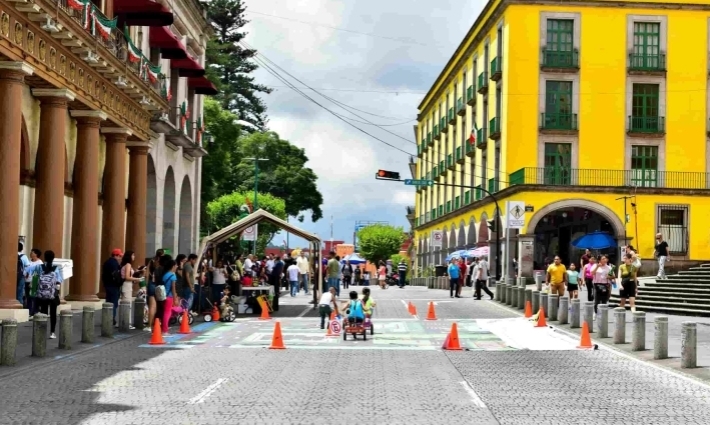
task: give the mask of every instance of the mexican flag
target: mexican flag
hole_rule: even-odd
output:
[[[136,47],[129,38],[127,41],[128,47],[128,60],[132,63],[139,63],[142,57],[142,53],[141,50]]]
[[[104,17],[97,9],[91,12],[93,16],[92,23],[92,32],[95,36],[97,33],[105,40],[109,38],[111,33],[112,29],[116,28],[117,24],[117,18],[110,20]]]
[[[468,139],[468,142],[473,145],[476,143],[476,136],[478,129],[474,120],[473,124],[473,128],[471,133]]]

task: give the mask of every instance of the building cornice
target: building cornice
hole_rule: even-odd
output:
[[[36,88],[31,90],[32,95],[35,97],[50,97],[63,98],[70,101],[74,101],[76,96],[74,92],[70,90],[65,88],[61,89],[40,89]]]

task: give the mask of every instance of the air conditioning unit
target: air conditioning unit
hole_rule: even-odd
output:
[[[95,64],[99,62],[99,58],[97,54],[90,51],[88,51],[84,57],[82,59],[86,62],[90,64]]]
[[[56,24],[52,19],[51,17],[47,16],[46,21],[41,27],[44,30],[50,33],[55,33],[59,32],[59,30]]]
[[[147,97],[143,96],[139,103],[142,105],[150,105],[151,103]]]
[[[124,76],[119,76],[115,84],[116,84],[116,86],[120,88],[124,88],[127,87],[127,82]]]

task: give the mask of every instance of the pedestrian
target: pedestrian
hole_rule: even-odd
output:
[[[447,269],[449,275],[450,285],[450,297],[452,298],[456,297],[457,298],[461,298],[458,294],[458,282],[460,274],[460,269],[455,259],[452,259]]]
[[[25,301],[31,318],[37,311],[36,303],[37,275],[32,276],[25,272]],[[38,248],[34,248],[30,251],[29,266],[43,264],[41,257],[42,253]]]
[[[23,305],[23,308],[27,308],[27,305],[25,301],[25,276],[26,270],[30,263],[27,257],[23,252],[24,246],[22,242],[18,242],[18,247],[17,275],[16,286],[16,298],[21,305]]]
[[[60,302],[59,296],[60,292],[60,286],[63,282],[63,278],[58,266],[53,264],[55,255],[53,251],[49,250],[44,253],[45,263],[27,267],[27,272],[31,275],[39,275],[37,293],[38,313],[49,314],[50,318],[50,339],[56,339],[57,308]]]
[[[297,260],[296,259],[296,264],[299,270],[299,278],[300,286],[302,286],[305,293],[307,296],[309,293],[309,284],[310,264],[303,251],[301,251]]]
[[[591,251],[589,249],[585,249],[585,253],[581,256],[580,261],[580,270],[581,270],[589,263],[590,259],[595,258],[591,255]]]
[[[188,258],[183,267],[183,277],[184,281],[182,298],[186,300],[187,310],[191,310],[194,300],[194,296],[196,292],[195,287],[195,267],[198,257],[195,253],[188,255]],[[190,314],[196,315],[195,311]]]
[[[399,284],[399,288],[404,288],[406,284],[407,266],[407,265],[404,260],[405,259],[401,259],[398,265]]]
[[[347,259],[345,263],[342,267],[343,285],[344,289],[348,289],[350,285],[352,277],[353,272],[353,268],[349,261]]]
[[[657,279],[667,279],[665,271],[665,265],[666,261],[670,261],[669,251],[669,247],[666,241],[664,241],[661,233],[656,234],[656,242],[654,255],[658,260],[659,269],[657,275]]]
[[[329,258],[326,265],[327,275],[327,284],[328,288],[335,288],[336,297],[339,297],[340,287],[339,282],[340,266],[335,256],[335,252],[330,250],[329,254]]]
[[[460,258],[458,261],[458,266],[460,270],[459,274],[459,278],[457,284],[457,294],[460,299],[461,295],[461,294],[467,269],[464,258]]]
[[[633,263],[634,259],[632,254],[626,254],[624,257],[624,263],[619,268],[619,274],[621,278],[621,286],[619,295],[620,297],[620,301],[619,306],[623,308],[625,307],[626,301],[628,298],[632,313],[636,311],[635,303],[636,291],[636,275],[637,271]]]
[[[596,319],[597,309],[598,304],[607,304],[611,291],[610,279],[616,279],[611,267],[608,264],[608,258],[604,255],[597,258],[597,262],[593,267],[591,271],[593,276],[594,290],[594,319]]]
[[[161,330],[164,335],[169,335],[169,322],[172,312],[172,308],[174,304],[176,289],[175,287],[177,279],[176,273],[177,269],[177,264],[173,259],[165,260],[163,265],[165,272],[162,277],[161,281],[165,288],[165,299],[162,303],[163,307],[161,318]]]
[[[103,263],[101,278],[104,288],[106,296],[106,302],[113,304],[113,326],[117,324],[116,319],[116,315],[122,287],[123,281],[120,274],[121,267],[120,263],[124,254],[121,249],[117,248],[112,250],[110,258]]]
[[[319,302],[319,313],[321,321],[320,324],[320,329],[325,329],[325,323],[330,320],[330,316],[333,311],[338,315],[338,309],[336,301],[337,298],[336,293],[336,288],[331,286],[321,296]]]
[[[573,299],[578,298],[578,294],[579,284],[582,280],[576,268],[576,264],[572,262],[566,272],[567,276],[567,289],[569,296],[570,300]]]
[[[556,255],[552,264],[549,265],[546,272],[546,285],[548,285],[550,290],[549,295],[558,295],[558,305],[559,303],[559,298],[563,297],[565,293],[565,289],[567,281],[566,267],[561,262],[560,257]]]
[[[152,330],[152,325],[156,317],[158,304],[155,296],[156,285],[160,282],[160,278],[162,273],[161,261],[165,255],[163,249],[158,249],[155,255],[151,261],[148,268],[149,272],[147,279],[147,299],[149,311],[149,324],[151,325],[143,329],[149,332]],[[114,250],[115,253],[121,250]],[[120,264],[116,266],[120,268]]]
[[[486,257],[481,257],[477,264],[476,268],[477,274],[475,285],[475,299],[481,300],[481,289],[492,299],[494,298],[492,293],[488,287],[489,273],[489,265]]]
[[[120,301],[132,301],[133,283],[142,281],[142,278],[138,277],[134,277],[134,270],[132,267],[132,262],[136,259],[133,251],[128,250],[122,256],[120,273],[122,281],[120,296]],[[129,329],[135,329],[134,326],[130,325],[132,315],[129,313]]]
[[[466,261],[466,282],[465,282],[467,287],[472,287],[472,275],[473,267],[474,267],[473,263],[470,259]]]
[[[290,284],[291,296],[294,297],[298,294],[299,290],[299,275],[300,271],[298,266],[294,262],[287,268],[286,272],[288,276],[289,284]]]
[[[212,302],[217,303],[221,298],[220,294],[223,292],[227,282],[227,272],[222,260],[218,260],[215,267],[211,269],[212,275]]]
[[[594,276],[592,272],[597,260],[594,256],[591,256],[588,261],[584,266],[583,270],[584,278],[585,285],[588,293],[588,302],[592,302],[594,298],[594,289],[593,278]]]
[[[359,265],[355,267],[354,274],[354,284],[357,285],[361,285],[362,283],[361,281],[362,271]]]
[[[363,286],[369,287],[370,283],[370,279],[371,273],[368,269],[365,269],[363,273]]]
[[[386,289],[386,281],[387,269],[384,261],[380,261],[379,264],[378,275],[378,279],[379,285],[381,289]]]

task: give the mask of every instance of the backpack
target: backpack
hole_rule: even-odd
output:
[[[118,269],[120,270],[117,270],[111,273],[111,285],[114,287],[121,287],[123,283],[123,279],[121,275],[121,268]]]
[[[36,297],[43,300],[50,300],[55,298],[56,290],[57,279],[54,273],[56,266],[52,272],[45,273],[43,269],[39,276]]]
[[[17,265],[17,272],[18,278],[20,277],[24,278],[24,271],[25,267],[22,258],[25,254],[18,254]]]

